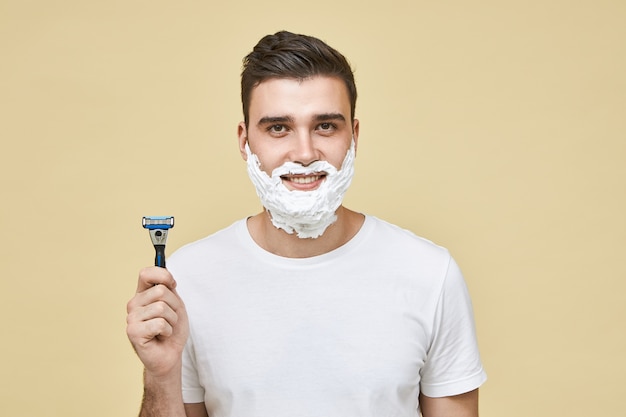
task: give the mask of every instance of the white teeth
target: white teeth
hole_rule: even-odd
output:
[[[308,176],[306,177],[291,177],[290,180],[295,183],[302,184],[307,184],[311,183],[320,179],[320,176]]]

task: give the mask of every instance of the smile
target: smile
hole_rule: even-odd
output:
[[[321,179],[325,177],[326,176],[322,174],[318,174],[316,175],[299,175],[295,176],[291,175],[287,175],[280,177],[284,180],[289,181],[296,184],[310,184],[320,180]]]

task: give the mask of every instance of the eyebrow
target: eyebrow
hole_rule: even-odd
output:
[[[257,124],[258,126],[266,124],[290,123],[291,123],[295,120],[292,117],[288,116],[265,116],[267,117],[262,117],[258,122]]]
[[[294,123],[294,118],[290,116],[265,116],[260,119],[257,124],[258,126],[268,124],[290,123]],[[313,116],[313,120],[317,122],[333,120],[346,121],[345,117],[340,113],[324,113]]]
[[[342,113],[326,113],[324,114],[316,115],[314,118],[315,121],[320,121],[335,120],[344,121],[346,120]]]

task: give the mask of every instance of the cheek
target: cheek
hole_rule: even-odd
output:
[[[260,169],[266,173],[270,176],[272,171],[276,166],[274,164],[274,158],[271,157],[271,152],[268,152],[268,149],[257,142],[253,144],[248,143],[249,148],[251,153],[256,156],[260,164]]]
[[[350,148],[346,148],[346,149],[339,151],[336,152],[333,156],[332,160],[328,160],[328,162],[332,164],[338,170],[340,170],[347,156],[349,149]]]
[[[274,169],[281,165],[278,161],[274,161],[273,159],[270,159],[263,155],[259,155],[257,154],[260,164],[260,169],[265,172],[268,176],[271,176]]]

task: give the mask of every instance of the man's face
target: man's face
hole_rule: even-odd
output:
[[[249,125],[247,129],[243,122],[239,124],[239,146],[243,158],[247,159],[245,145],[247,140],[252,153],[257,155],[261,164],[261,169],[270,176],[273,170],[286,162],[295,162],[306,166],[316,161],[327,161],[339,170],[354,137],[356,143],[358,136],[358,120],[354,120],[354,126],[349,118],[351,113],[349,95],[344,83],[339,78],[318,76],[303,81],[281,78],[265,80],[252,90],[249,108]],[[282,177],[283,183],[289,190],[315,190],[324,180],[325,172],[317,172],[305,175],[291,175]]]

